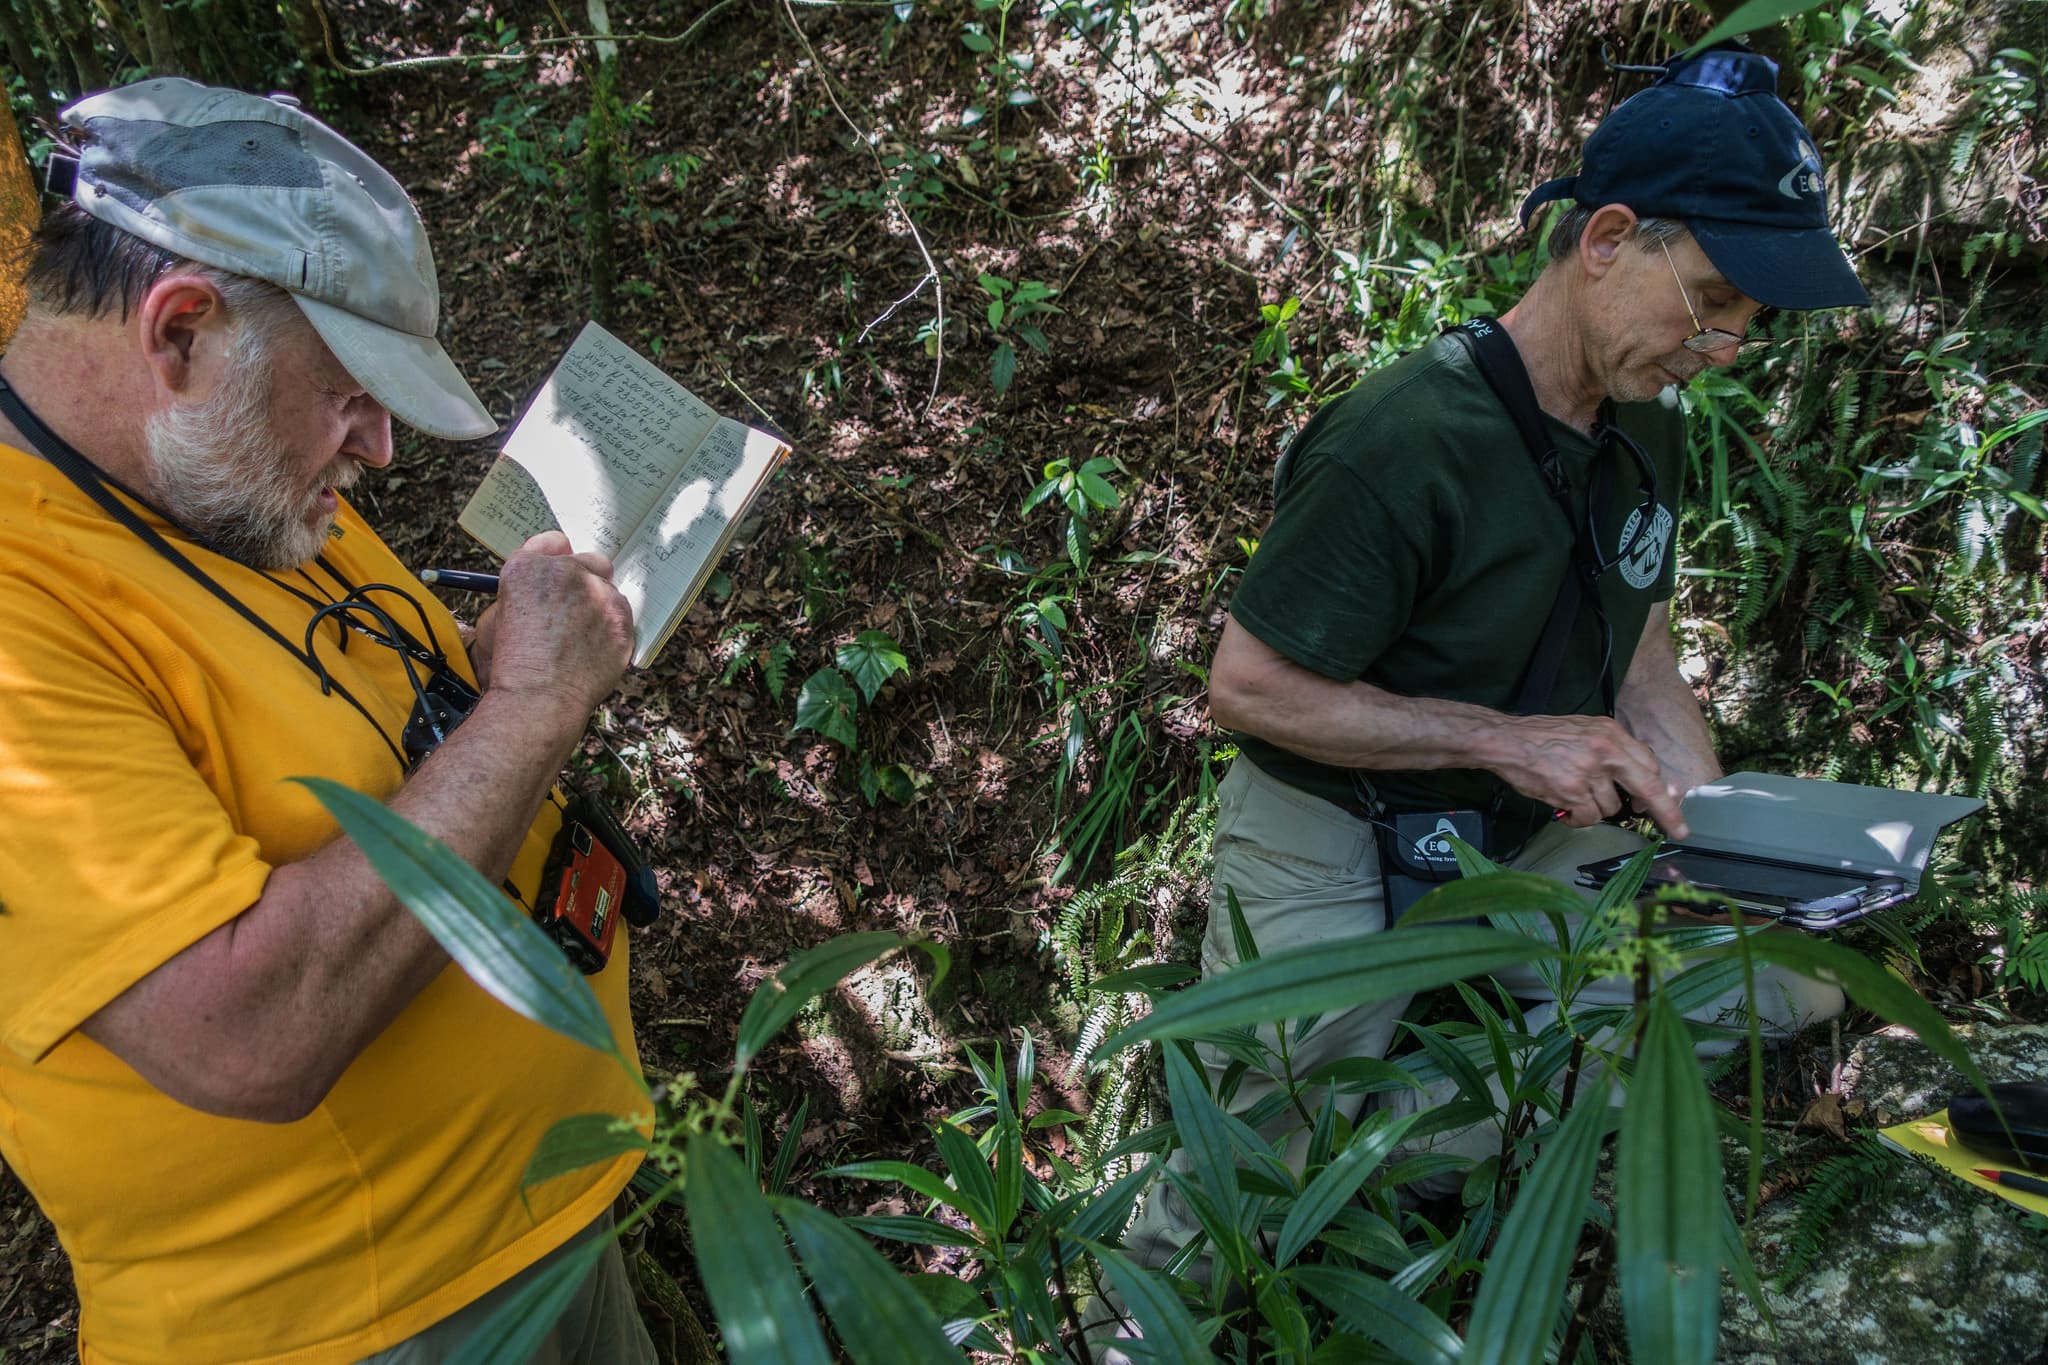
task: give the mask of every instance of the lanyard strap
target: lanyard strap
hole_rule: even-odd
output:
[[[300,648],[149,526],[106,484],[113,482],[138,503],[149,505],[142,497],[105,475],[41,421],[4,379],[0,377],[0,410],[38,452],[115,520],[312,672],[324,690],[337,693],[363,717],[396,758],[402,771],[410,770],[404,755],[365,705],[338,681],[330,677],[309,650]],[[338,581],[347,582],[321,559],[321,563]]]
[[[1573,547],[1569,567],[1524,674],[1512,709],[1516,715],[1544,714],[1549,705],[1572,632],[1583,606],[1589,603],[1606,636],[1607,624],[1585,542],[1571,505],[1569,481],[1555,443],[1551,440],[1526,369],[1512,340],[1496,320],[1474,319],[1448,332],[1466,347],[1480,373],[1510,416],[1550,495],[1573,531]],[[1616,692],[1611,649],[1602,649],[1601,684],[1606,713],[1614,714]],[[1603,464],[1597,489],[1592,494],[1595,506],[1605,501],[1612,470]]]

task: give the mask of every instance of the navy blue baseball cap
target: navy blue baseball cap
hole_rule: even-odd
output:
[[[1778,67],[1770,59],[1736,44],[1673,60],[1653,85],[1624,101],[1588,137],[1581,173],[1542,184],[1525,199],[1519,215],[1525,226],[1537,206],[1567,197],[1592,208],[1619,202],[1641,216],[1683,220],[1713,265],[1735,286],[1760,303],[1781,309],[1806,310],[1868,304],[1868,298],[1829,227],[1822,163],[1810,135],[1776,94]]]

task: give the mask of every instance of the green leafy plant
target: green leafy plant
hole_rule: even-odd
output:
[[[722,631],[718,641],[725,661],[718,680],[720,686],[730,686],[741,672],[751,667],[757,670],[771,697],[779,700],[787,684],[789,664],[794,660],[794,648],[785,637],[764,642],[760,623],[739,623]]]
[[[989,300],[986,309],[987,323],[995,339],[990,371],[991,383],[998,397],[1006,393],[1014,378],[1018,360],[1016,344],[1018,340],[1041,355],[1049,354],[1049,344],[1039,324],[1027,320],[1057,314],[1064,311],[1049,301],[1059,292],[1054,287],[1037,280],[1011,280],[982,271],[977,281]]]
[[[846,1223],[797,1199],[763,1194],[758,1173],[732,1151],[743,1144],[744,1119],[736,1107],[748,1066],[805,1005],[855,970],[901,947],[914,946],[932,957],[938,983],[950,962],[946,949],[884,933],[845,935],[799,953],[752,995],[740,1019],[731,1075],[721,1094],[698,1091],[691,1077],[674,1078],[658,1098],[617,1045],[591,987],[546,935],[460,857],[374,800],[325,779],[302,779],[404,904],[471,978],[506,1007],[617,1061],[647,1098],[639,1115],[572,1115],[546,1133],[522,1180],[526,1187],[638,1150],[661,1179],[653,1195],[619,1223],[621,1233],[680,1195],[696,1237],[698,1268],[731,1359],[740,1365],[829,1364],[820,1312],[856,1362],[960,1361],[932,1311]],[[453,1358],[461,1365],[484,1365],[531,1356],[604,1246],[601,1239],[551,1270],[504,1305]]]
[[[861,751],[856,717],[864,704],[872,704],[881,687],[898,673],[908,673],[908,660],[894,639],[883,631],[863,630],[837,651],[834,663],[818,669],[803,684],[797,696],[794,730],[811,729],[837,742],[850,754],[860,753],[860,788],[871,805],[882,795],[902,805],[912,800],[927,780],[900,763],[875,764],[871,755]]]
[[[1254,339],[1249,362],[1252,367],[1273,366],[1262,378],[1268,393],[1266,406],[1270,408],[1286,401],[1308,395],[1313,390],[1290,349],[1288,330],[1301,305],[1301,299],[1291,294],[1282,303],[1260,305],[1262,324]]]
[[[1093,539],[1090,528],[1091,519],[1096,513],[1117,510],[1122,500],[1107,476],[1118,471],[1118,463],[1112,457],[1096,456],[1076,466],[1062,458],[1044,464],[1041,481],[1026,495],[1020,511],[1027,516],[1040,504],[1055,503],[1067,512],[1063,539],[1068,558],[1077,569],[1087,568]]]
[[[978,17],[963,24],[960,35],[963,46],[984,63],[973,101],[962,114],[961,127],[971,129],[986,125],[986,136],[971,141],[966,150],[970,155],[988,151],[999,183],[992,187],[999,193],[1005,168],[1016,159],[1016,146],[1005,146],[1002,140],[1002,113],[1036,103],[1038,97],[1026,83],[1037,62],[1032,51],[1010,47],[1009,18],[1018,0],[972,0],[973,11]],[[994,33],[989,32],[989,17],[993,15]],[[963,170],[972,164],[963,159]]]
[[[1564,917],[1587,910],[1573,891],[1541,878],[1496,869],[1461,847],[1468,876],[1431,893],[1393,931],[1261,955],[1230,896],[1239,966],[1170,995],[1126,969],[1119,983],[1153,997],[1151,1010],[1091,1054],[1099,1065],[1142,1043],[1160,1046],[1174,1123],[1133,1134],[1109,1152],[1181,1150],[1162,1174],[1200,1225],[1207,1282],[1170,1277],[1171,1291],[1127,1300],[1150,1340],[1200,1340],[1213,1323],[1218,1354],[1241,1362],[1376,1345],[1397,1358],[1521,1362],[1576,1358],[1578,1335],[1558,1314],[1588,1222],[1595,1163],[1607,1133],[1619,1133],[1612,1231],[1591,1224],[1598,1249],[1588,1285],[1618,1284],[1633,1359],[1710,1362],[1717,1346],[1721,1268],[1755,1301],[1763,1297],[1721,1187],[1720,1131],[1682,1012],[1750,979],[1760,962],[1835,977],[1858,1003],[1912,1026],[1939,1054],[1978,1080],[1967,1055],[1933,1009],[1894,977],[1845,948],[1806,936],[1667,924],[1669,893],[1635,904],[1647,853],[1609,887],[1574,934]],[[1353,1059],[1297,1076],[1288,1049],[1304,1020],[1353,1004],[1456,983],[1479,1027],[1411,1026],[1419,1050],[1387,1061]],[[1536,1030],[1507,1001],[1496,1011],[1462,979],[1513,961],[1535,962],[1559,992],[1558,1018]],[[1182,1045],[1198,1038],[1224,1053],[1233,1071],[1255,1067],[1283,1082],[1269,1104],[1236,1118]],[[1483,1161],[1428,1152],[1395,1156],[1428,1134],[1490,1118],[1500,1127],[1500,1154]],[[1440,1227],[1393,1197],[1406,1182],[1463,1173],[1463,1217]],[[1354,1129],[1340,1123],[1329,1087],[1355,1095],[1427,1086],[1450,1099],[1404,1113],[1370,1108]],[[1618,970],[1639,982],[1633,1007],[1581,1010],[1572,1003],[1585,981]],[[1530,914],[1548,918],[1558,946],[1513,928]],[[1298,1174],[1281,1157],[1298,1146],[1307,1158]]]

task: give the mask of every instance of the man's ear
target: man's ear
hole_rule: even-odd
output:
[[[1602,206],[1590,218],[1580,236],[1578,247],[1578,259],[1583,270],[1594,279],[1602,278],[1612,267],[1623,244],[1633,238],[1638,216],[1626,205],[1615,203]]]
[[[224,301],[216,285],[195,273],[171,273],[159,279],[147,291],[131,320],[140,347],[161,391],[188,400],[205,398],[222,376],[230,331]]]

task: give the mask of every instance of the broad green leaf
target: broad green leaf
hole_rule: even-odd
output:
[[[820,1173],[824,1176],[854,1179],[889,1180],[902,1184],[928,1199],[965,1213],[958,1192],[939,1175],[913,1163],[890,1160],[871,1160],[844,1164],[830,1168]]]
[[[1225,886],[1226,902],[1235,955],[1239,964],[1254,962],[1261,955],[1234,886]]]
[[[961,31],[961,39],[964,46],[974,53],[983,54],[993,51],[994,41],[985,34],[969,27]]]
[[[1231,968],[1158,1002],[1146,1018],[1106,1039],[1096,1056],[1102,1058],[1146,1040],[1187,1037],[1410,995],[1516,962],[1557,955],[1549,945],[1528,937],[1477,927],[1452,926],[1411,929],[1405,927],[1367,936],[1283,950]]]
[[[1971,1083],[1981,1089],[1985,1082],[1974,1061],[1937,1011],[1906,984],[1861,954],[1804,932],[1768,929],[1747,934],[1744,939],[1755,959],[1785,967],[1812,978],[1835,981],[1855,1002],[1892,1022],[1910,1028],[1929,1049],[1956,1067]],[[1738,955],[1739,947],[1732,943],[1700,953],[1702,959]]]
[[[1091,1242],[1089,1249],[1101,1264],[1109,1282],[1137,1322],[1155,1361],[1196,1362],[1210,1358],[1208,1343],[1173,1290],[1154,1272],[1144,1269],[1118,1251]]]
[[[735,1071],[743,1071],[760,1049],[812,999],[838,984],[849,973],[900,947],[916,947],[931,957],[934,965],[933,989],[944,981],[951,955],[942,945],[909,939],[880,930],[839,936],[793,955],[785,966],[756,989],[742,1014],[735,1046]]]
[[[536,1354],[615,1237],[608,1234],[593,1237],[548,1268],[501,1306],[447,1358],[447,1365],[499,1365],[506,1361],[525,1361]]]
[[[975,1247],[982,1243],[972,1234],[927,1218],[904,1215],[853,1216],[846,1220],[849,1225],[872,1237],[915,1245]]]
[[[1711,1103],[1683,1020],[1661,991],[1652,1000],[1621,1120],[1615,1174],[1615,1209],[1619,1285],[1631,1355],[1637,1360],[1710,1365],[1716,1353],[1719,1329],[1721,1244],[1717,1206],[1723,1205],[1718,1134]]]
[[[1115,489],[1101,477],[1084,471],[1078,477],[1079,487],[1089,502],[1097,508],[1112,509],[1118,507],[1119,497]]]
[[[1076,1203],[1079,1209],[1068,1228],[1069,1235],[1077,1238],[1098,1239],[1118,1233],[1125,1227],[1140,1195],[1153,1178],[1155,1166],[1150,1163],[1124,1176],[1111,1185]]]
[[[1027,496],[1022,504],[1021,511],[1027,514],[1036,506],[1054,495],[1059,489],[1060,481],[1059,477],[1047,477],[1037,484]],[[1055,624],[1062,629],[1066,624],[1063,613],[1059,612],[1056,603],[1049,612],[1050,598],[1038,605],[1039,613],[1051,620],[1057,617]]]
[[[879,793],[899,805],[908,805],[917,797],[920,778],[902,763],[891,763],[874,770],[875,787]]]
[[[1170,1108],[1176,1120],[1192,1173],[1229,1229],[1238,1227],[1239,1189],[1235,1156],[1222,1113],[1211,1096],[1204,1080],[1182,1046],[1170,1045],[1163,1049]],[[1235,1266],[1243,1264],[1237,1246],[1219,1247]]]
[[[689,1178],[685,1197],[698,1270],[730,1359],[736,1365],[831,1365],[831,1356],[766,1199],[745,1167],[713,1137],[701,1136],[691,1139],[687,1152]]]
[[[323,804],[393,892],[459,966],[483,990],[515,1012],[588,1047],[615,1056],[620,1055],[600,1005],[585,979],[547,935],[460,856],[374,799],[325,778],[296,778]]]
[[[1086,569],[1091,543],[1091,537],[1085,520],[1078,516],[1070,516],[1065,526],[1065,544],[1069,559],[1077,568]]]
[[[855,720],[858,704],[857,694],[840,670],[829,665],[818,670],[807,679],[799,692],[794,729],[810,728],[840,743],[850,752],[858,748]]]
[[[1094,993],[1112,994],[1125,993],[1150,993],[1196,979],[1200,974],[1197,969],[1181,963],[1153,963],[1110,974],[1096,980],[1087,988]]]
[[[1751,0],[1737,8],[1688,49],[1687,54],[1697,53],[1728,38],[1739,36],[1780,23],[1787,19],[1819,7],[1827,0]]]
[[[947,1168],[955,1194],[952,1202],[991,1240],[999,1240],[1006,1229],[996,1226],[995,1213],[997,1193],[994,1179],[986,1159],[972,1138],[954,1124],[942,1121],[934,1126],[940,1155]]]
[[[824,1303],[842,1347],[857,1365],[960,1365],[962,1354],[947,1342],[938,1317],[901,1275],[855,1232],[832,1216],[798,1200],[777,1197],[771,1204],[790,1234],[819,1299]]]
[[[837,652],[835,663],[850,675],[866,700],[871,702],[883,684],[897,672],[909,673],[907,659],[894,639],[883,631],[863,630],[849,643]]]
[[[1419,1116],[1411,1113],[1360,1132],[1342,1152],[1324,1168],[1293,1203],[1284,1222],[1272,1263],[1276,1268],[1285,1268],[1326,1226],[1391,1151]],[[1385,1119],[1386,1111],[1375,1111],[1368,1122]]]
[[[1463,1359],[1475,1365],[1541,1365],[1574,1258],[1603,1135],[1609,1127],[1605,1077],[1593,1076],[1581,1083],[1580,1099],[1557,1126],[1522,1183],[1485,1270],[1467,1327]]]
[[[997,1237],[1007,1237],[1023,1205],[1026,1174],[1023,1162],[1022,1126],[1012,1114],[999,1124],[993,1156],[994,1168],[994,1226]]]
[[[1449,1365],[1461,1358],[1462,1344],[1456,1333],[1430,1309],[1379,1279],[1359,1271],[1308,1264],[1289,1271],[1287,1278],[1299,1283],[1353,1329],[1388,1347],[1398,1359],[1418,1365]]]
[[[1401,918],[1402,929],[1436,922],[1480,919],[1485,916],[1530,913],[1564,913],[1583,916],[1588,904],[1562,882],[1529,873],[1503,871],[1477,876],[1466,876],[1440,885],[1417,901]]]
[[[1000,341],[995,349],[991,361],[991,382],[995,392],[999,397],[1006,393],[1013,380],[1016,368],[1017,358],[1014,346],[1009,341]]]
[[[522,1175],[521,1190],[528,1189],[566,1173],[608,1160],[627,1151],[647,1151],[650,1142],[629,1120],[602,1113],[574,1115],[558,1121],[546,1132]]]

